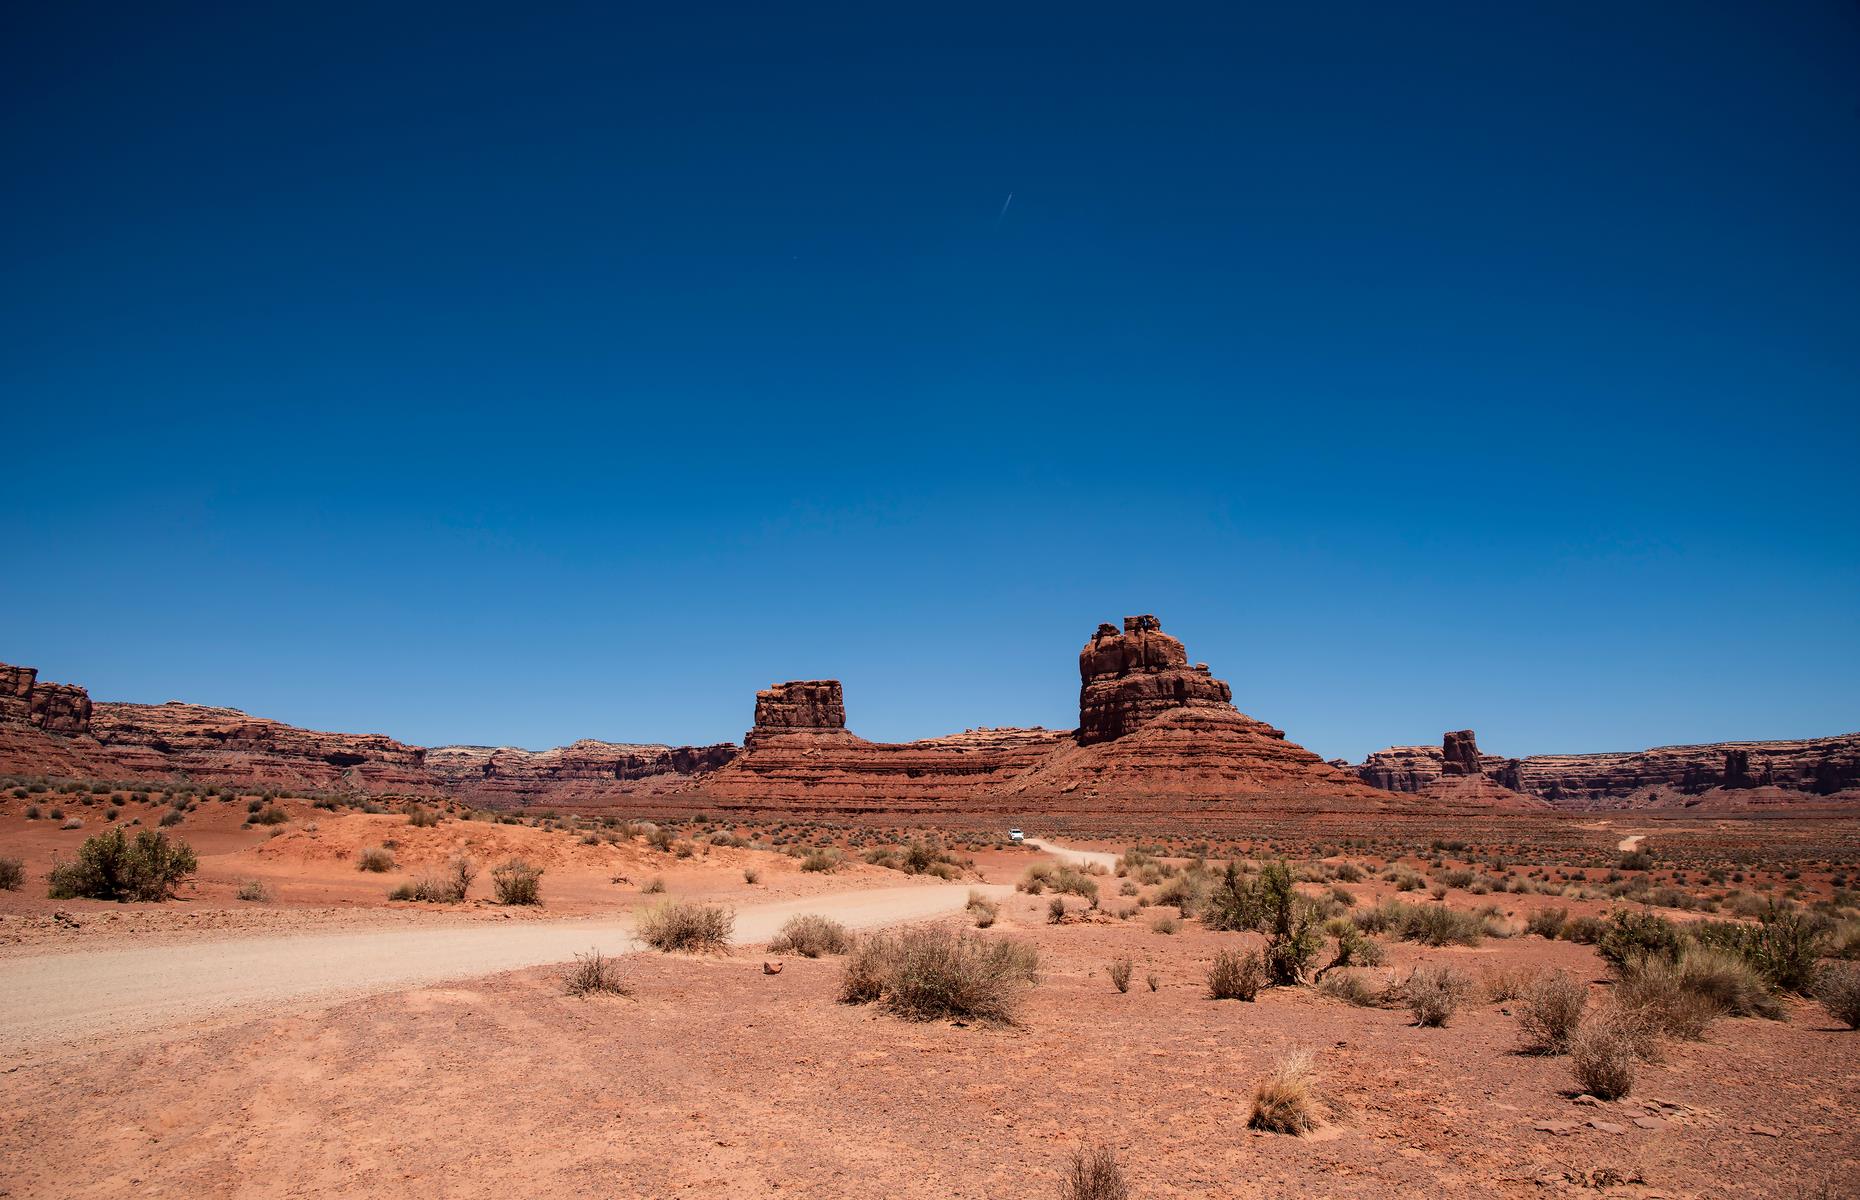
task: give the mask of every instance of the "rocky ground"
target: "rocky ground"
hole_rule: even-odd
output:
[[[1700,1042],[1672,1042],[1622,1102],[1586,1103],[1565,1059],[1522,1054],[1512,1003],[1477,994],[1444,1028],[1417,1028],[1405,1009],[1351,1007],[1310,988],[1268,989],[1253,1003],[1208,1000],[1203,977],[1216,951],[1257,940],[1182,922],[1172,935],[1153,928],[1170,910],[1149,907],[1121,920],[1117,879],[1102,877],[1101,911],[1048,923],[1049,896],[1011,895],[989,935],[1031,939],[1044,968],[1014,1025],[914,1024],[836,1001],[838,961],[790,958],[771,976],[758,946],[707,958],[636,953],[624,965],[632,995],[577,999],[564,994],[560,967],[544,966],[316,1005],[288,1004],[144,1037],[48,1050],[0,1073],[0,1185],[9,1196],[299,1196],[410,1193],[440,1196],[1052,1196],[1072,1148],[1090,1141],[1114,1146],[1138,1197],[1332,1195],[1846,1196],[1859,1194],[1860,1034],[1838,1030],[1817,1005],[1788,999],[1785,1020],[1719,1019]],[[392,836],[413,867],[460,851],[526,853],[546,863],[547,906],[524,920],[572,920],[636,907],[640,892],[611,876],[664,873],[673,891],[745,904],[764,896],[819,897],[922,880],[867,865],[809,874],[784,855],[722,846],[686,859],[637,844],[587,846],[572,832],[456,821],[411,828],[403,814],[301,812],[278,838],[242,825],[244,804],[213,804],[191,831],[203,850],[203,886],[164,906],[43,901],[36,886],[0,895],[9,930],[46,918],[60,929],[16,943],[11,955],[321,928],[433,927],[505,918],[482,901],[438,908],[386,902],[386,879],[353,870],[354,850]],[[1398,979],[1417,963],[1451,963],[1482,982],[1514,970],[1569,969],[1599,998],[1609,986],[1593,947],[1516,935],[1447,949],[1391,941],[1375,979]],[[1256,1080],[1294,1049],[1311,1049],[1334,1120],[1302,1139],[1247,1129],[1248,1098]],[[80,833],[24,821],[13,802],[0,812],[0,846],[38,865]],[[1451,891],[1446,905],[1496,904],[1513,925],[1546,904],[1603,912],[1609,901]],[[978,853],[971,879],[1013,883],[1034,856],[1004,851]],[[272,901],[244,905],[223,895],[259,871],[275,885]],[[1397,894],[1375,877],[1346,885],[1362,906]],[[1133,960],[1132,990],[1119,994],[1105,968],[1119,956]],[[1824,871],[1791,881],[1808,895],[1831,889]],[[1592,835],[1612,852],[1630,830],[1599,826]],[[192,914],[210,912],[228,924],[201,932]],[[42,913],[50,905],[81,922],[74,931]]]

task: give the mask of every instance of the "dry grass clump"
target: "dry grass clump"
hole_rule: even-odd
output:
[[[1318,983],[1318,989],[1325,995],[1352,1005],[1363,1007],[1379,1007],[1383,1001],[1382,992],[1376,988],[1359,972],[1347,969],[1326,974]]]
[[[1170,935],[1177,933],[1180,927],[1180,921],[1176,916],[1164,914],[1150,921],[1150,928],[1156,933]]]
[[[1524,991],[1518,1013],[1518,1020],[1528,1049],[1535,1053],[1555,1055],[1568,1053],[1572,1038],[1580,1025],[1587,1001],[1587,985],[1566,971],[1558,970],[1537,976]]]
[[[1639,1061],[1650,1049],[1651,1035],[1645,1016],[1609,1003],[1581,1023],[1569,1042],[1571,1066],[1577,1082],[1588,1093],[1603,1099],[1615,1099],[1628,1094],[1632,1087]]]
[[[1471,993],[1471,981],[1465,973],[1450,965],[1429,965],[1416,966],[1402,986],[1402,995],[1419,1026],[1443,1027]]]
[[[1618,967],[1614,998],[1621,1007],[1643,1014],[1660,1032],[1687,1040],[1699,1040],[1712,1021],[1725,1014],[1779,1017],[1783,1014],[1755,966],[1733,952],[1705,946],[1688,945],[1675,960],[1659,954],[1634,955]]]
[[[859,940],[842,968],[840,999],[848,1003],[877,1002],[893,1014],[912,1020],[958,1018],[1013,1023],[1024,985],[1038,981],[1038,952],[1031,944],[1014,939],[988,939],[937,925],[892,934],[876,933]]]
[[[723,952],[727,949],[734,923],[734,913],[720,906],[690,901],[668,901],[655,905],[641,913],[637,920],[637,932],[642,941],[656,949],[667,952]]]
[[[1039,862],[1029,867],[1016,886],[1018,890],[1033,895],[1043,894],[1048,889],[1059,893],[1076,895],[1095,905],[1098,898],[1098,884],[1087,871],[1070,865]]]
[[[366,848],[359,852],[357,859],[357,869],[365,872],[384,873],[394,868],[396,864],[393,854],[385,848],[376,846]]]
[[[1481,973],[1481,986],[1487,1001],[1493,1003],[1502,1003],[1516,999],[1526,994],[1539,973],[1535,968],[1520,965],[1508,967],[1487,967]]]
[[[389,894],[390,899],[437,903],[463,903],[477,872],[475,864],[469,858],[462,857],[451,860],[445,873],[425,875],[414,881],[400,885]]]
[[[1525,931],[1554,941],[1562,931],[1569,918],[1568,910],[1560,907],[1547,907],[1533,912],[1527,917]]]
[[[977,928],[988,928],[994,924],[998,916],[999,904],[982,893],[971,891],[968,896],[966,908]]]
[[[1315,1090],[1312,1057],[1310,1051],[1298,1051],[1283,1058],[1272,1071],[1256,1085],[1252,1095],[1248,1127],[1297,1136],[1311,1132],[1323,1124],[1323,1106]]]
[[[640,889],[641,893],[649,895],[662,894],[666,891],[666,886],[662,877],[655,876],[644,883]]]
[[[24,865],[22,859],[9,857],[0,858],[0,890],[19,890],[24,882]]]
[[[1081,1147],[1073,1152],[1067,1173],[1062,1178],[1059,1190],[1060,1200],[1129,1200],[1131,1193],[1115,1154],[1109,1146]]]
[[[1106,966],[1107,973],[1117,990],[1121,993],[1127,993],[1133,973],[1133,964],[1131,959],[1127,957],[1119,957]]]
[[[625,979],[620,959],[603,955],[597,948],[584,955],[577,954],[575,965],[564,973],[564,983],[567,993],[574,996],[585,996],[593,994],[630,995],[632,989]]]
[[[536,905],[540,903],[540,878],[544,870],[519,858],[512,858],[493,870],[492,876],[497,902],[504,905]]]
[[[851,949],[852,939],[845,927],[840,923],[827,917],[814,914],[802,914],[789,919],[767,947],[773,954],[796,954],[809,958],[817,958],[824,954],[842,954]]]
[[[265,902],[270,899],[270,891],[262,880],[254,879],[248,879],[241,884],[237,892],[237,898],[242,901]]]
[[[1831,964],[1821,969],[1814,982],[1813,994],[1830,1015],[1846,1024],[1851,1029],[1860,1029],[1860,967],[1847,964]]]
[[[1266,978],[1264,961],[1256,950],[1242,954],[1228,949],[1217,953],[1207,973],[1206,979],[1209,998],[1217,1000],[1234,999],[1251,1002],[1255,1000]]]

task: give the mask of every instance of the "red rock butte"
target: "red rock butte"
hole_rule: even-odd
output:
[[[133,782],[182,781],[308,790],[452,795],[493,808],[540,804],[664,814],[686,812],[983,821],[1041,815],[1138,825],[1148,818],[1217,821],[1257,815],[1350,814],[1466,815],[1688,801],[1729,792],[1739,804],[1860,801],[1860,734],[1789,742],[1731,743],[1609,754],[1505,758],[1481,754],[1472,730],[1450,731],[1439,746],[1390,747],[1357,765],[1324,761],[1268,724],[1235,709],[1232,689],[1147,614],[1100,626],[1079,652],[1079,717],[1077,729],[983,728],[905,743],[871,742],[848,730],[844,693],[838,680],[792,680],[761,690],[743,743],[676,746],[586,739],[546,751],[484,746],[417,747],[384,736],[317,732],[227,709],[185,704],[94,703],[81,686],[40,682],[34,669],[0,664],[0,774]]]

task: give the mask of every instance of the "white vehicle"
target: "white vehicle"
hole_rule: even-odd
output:
[[[1016,827],[1010,829],[1009,834],[1010,840],[1015,844],[1020,844],[1024,842],[1025,835],[1020,828]]]

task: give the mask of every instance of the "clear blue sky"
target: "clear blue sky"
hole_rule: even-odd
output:
[[[705,741],[740,738],[757,688],[784,678],[842,677],[855,730],[892,740],[980,725],[1075,723],[1077,650],[1099,621],[1155,611],[1253,712],[1322,754],[1350,756],[1472,725],[1489,751],[1517,754],[1852,731],[1860,715],[1860,9],[1828,3],[1092,6],[799,7],[367,5],[9,5],[0,32],[0,449],[0,655],[111,699],[220,703],[308,725],[434,742]]]

